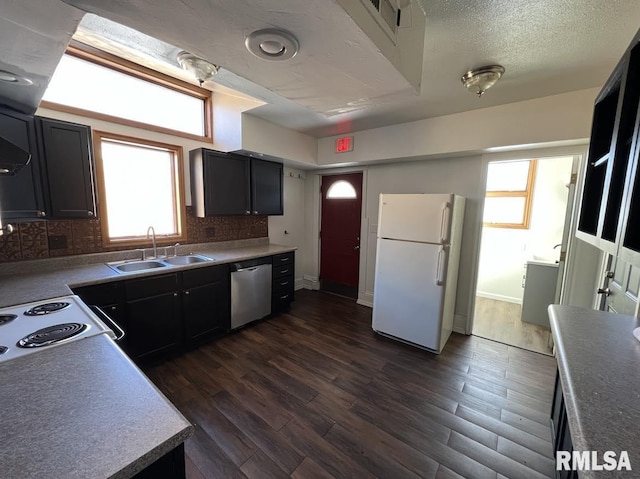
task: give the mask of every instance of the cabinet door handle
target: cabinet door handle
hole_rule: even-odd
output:
[[[174,295],[172,296],[177,297],[178,295],[178,293],[176,292],[172,294]]]
[[[189,291],[184,291],[186,292],[183,294],[188,295],[191,293]]]
[[[38,211],[36,214],[37,217],[46,217],[46,212],[42,211]]]
[[[279,285],[284,286],[290,283],[287,281],[284,282],[279,283],[281,284]]]
[[[280,299],[283,300],[288,298],[290,296],[288,295],[283,295],[285,296],[281,296]]]
[[[256,211],[255,209],[253,212],[254,215],[257,215],[258,213],[257,209]]]
[[[288,273],[289,271],[289,269],[284,269],[280,271],[282,273],[280,274]]]
[[[283,262],[288,262],[289,260],[289,258],[280,258],[280,261]]]
[[[94,215],[93,211],[88,211],[87,213],[89,217],[93,217]]]
[[[249,215],[250,213],[250,211],[249,210],[245,210],[245,215]]]

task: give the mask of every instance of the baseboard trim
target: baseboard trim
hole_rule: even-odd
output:
[[[307,275],[303,275],[302,282],[304,289],[313,290],[319,290],[320,288],[319,278],[316,276]]]
[[[491,293],[485,292],[477,291],[475,295],[484,298],[507,302],[522,305],[523,300],[520,298],[513,297]]]
[[[359,294],[357,301],[357,305],[358,304],[371,308],[373,308],[373,292],[368,292],[366,291]]]

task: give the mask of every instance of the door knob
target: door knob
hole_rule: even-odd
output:
[[[358,245],[354,247],[354,250],[359,250],[360,248],[360,246]]]
[[[597,290],[597,294],[601,294],[607,296],[607,297],[611,295],[612,294],[610,289],[608,288],[600,288]]]
[[[605,274],[605,278],[609,278],[610,279],[614,277],[614,272],[612,271],[606,271]]]

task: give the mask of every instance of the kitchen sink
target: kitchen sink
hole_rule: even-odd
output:
[[[195,254],[191,254],[189,255],[183,255],[165,258],[161,261],[170,265],[188,265],[192,264],[205,262],[213,260],[210,258]]]
[[[118,272],[122,273],[143,271],[151,269],[168,267],[168,265],[164,263],[159,261],[154,260],[152,261],[143,261],[121,262],[118,264],[111,264],[107,263],[107,265]]]
[[[212,261],[213,259],[208,257],[196,254],[189,254],[163,258],[157,258],[145,260],[128,260],[109,263],[106,263],[109,267],[119,273],[129,273],[145,271],[158,268],[165,268],[175,266],[182,266]]]

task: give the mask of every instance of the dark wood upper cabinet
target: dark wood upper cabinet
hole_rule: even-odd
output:
[[[594,110],[590,142],[582,191],[581,205],[576,236],[610,254],[622,256],[626,261],[640,266],[640,244],[637,225],[640,220],[640,210],[637,206],[640,202],[635,184],[638,183],[638,157],[640,150],[640,31],[625,53],[596,99]]]
[[[35,122],[33,117],[0,108],[0,135],[23,149],[31,153],[31,161],[14,176],[0,176],[0,208],[4,220],[27,220],[46,217],[44,198],[42,189],[40,163],[38,156]]]
[[[200,217],[230,215],[283,215],[283,168],[281,164],[207,149],[190,150],[190,170],[192,202],[196,215]]]
[[[259,215],[283,215],[283,165],[279,163],[251,158],[251,177],[252,199],[252,214]]]
[[[41,158],[46,169],[46,175],[43,185],[48,206],[49,217],[56,218],[94,218],[96,214],[96,209],[90,128],[88,126],[45,118],[37,118],[37,124],[41,145]]]

